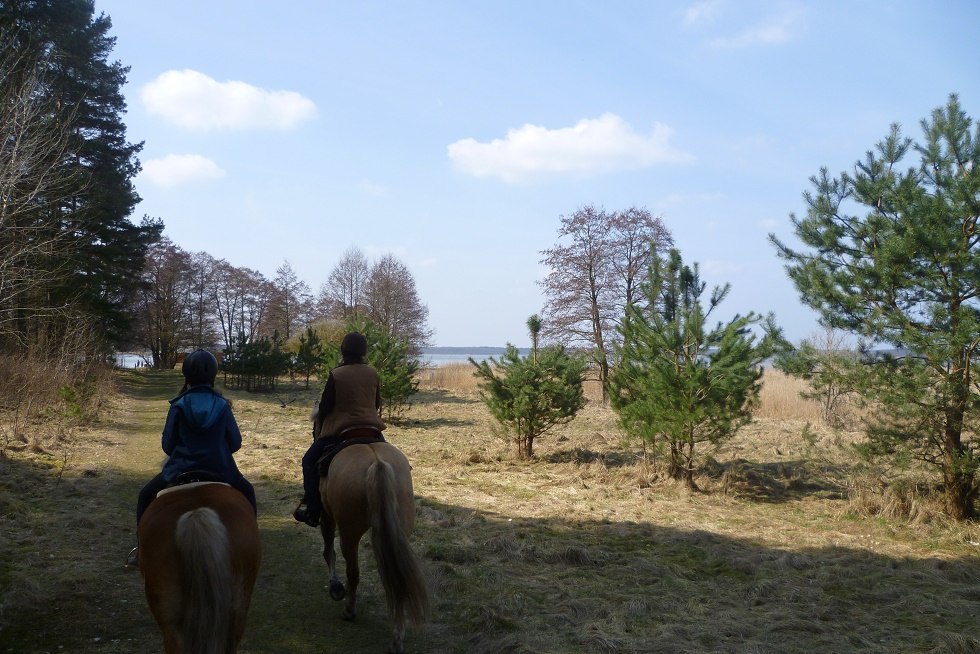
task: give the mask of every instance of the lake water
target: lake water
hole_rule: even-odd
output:
[[[119,368],[128,368],[130,369],[145,366],[146,364],[144,359],[141,355],[133,353],[117,353],[115,356],[115,366]]]
[[[491,356],[499,359],[499,355],[495,355],[475,353],[460,353],[446,354],[422,353],[421,358],[422,362],[429,366],[437,367],[452,364],[467,364],[470,357],[479,362],[484,360]]]
[[[453,352],[455,353],[425,353],[421,354],[421,360],[424,365],[436,367],[457,363],[464,364],[468,363],[469,357],[473,357],[476,361],[482,361],[493,355],[499,359],[500,354]],[[145,366],[146,364],[142,356],[134,353],[116,353],[115,362],[116,367],[130,369]]]

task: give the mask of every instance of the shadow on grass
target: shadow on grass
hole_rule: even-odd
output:
[[[140,400],[154,400],[162,398],[172,398],[178,394],[184,382],[183,376],[176,370],[170,370],[162,371],[142,368],[136,369],[119,371],[117,375],[119,392],[124,396]]]
[[[557,464],[567,464],[571,463],[582,465],[598,462],[609,468],[617,468],[636,464],[641,460],[641,456],[633,452],[617,450],[598,452],[588,449],[575,447],[571,449],[551,452],[540,458],[545,462]]]
[[[409,419],[400,421],[393,424],[403,428],[424,429],[434,429],[440,427],[471,427],[476,425],[475,421],[441,417],[435,418]]]
[[[297,407],[312,410],[313,405],[320,397],[322,390],[312,385],[308,389],[301,383],[295,383],[283,381],[273,390],[251,391],[227,388],[221,385],[220,390],[230,396],[246,399],[257,404],[276,408]]]
[[[433,621],[423,629],[409,629],[406,642],[409,652],[799,652],[976,651],[976,606],[980,599],[980,556],[908,558],[875,553],[871,541],[858,546],[771,548],[749,538],[640,522],[603,519],[533,518],[434,501],[418,498],[418,521],[413,543],[427,571],[434,605]],[[115,471],[69,474],[59,482],[43,463],[4,459],[0,461],[0,548],[5,553],[0,562],[0,651],[103,653],[159,651],[160,640],[145,603],[140,574],[121,565],[133,538],[132,504],[144,479]],[[297,490],[293,484],[265,478],[255,481],[264,553],[242,649],[244,653],[295,654],[329,651],[383,651],[391,638],[384,597],[366,537],[361,547],[362,575],[356,621],[341,620],[341,605],[329,599],[320,532],[294,522],[290,516]]]
[[[828,499],[840,499],[846,495],[846,470],[838,466],[829,467],[821,463],[818,470],[815,462],[804,460],[769,462],[754,462],[742,458],[722,463],[711,459],[698,470],[698,475],[719,481],[724,487],[726,493],[739,498],[755,502],[780,503],[797,500],[807,496]],[[600,451],[575,447],[571,449],[554,451],[540,457],[542,461],[554,464],[567,464],[586,465],[597,463],[611,469],[632,466],[642,461],[642,454],[622,450]]]
[[[879,554],[867,547],[801,547],[790,550],[761,546],[757,541],[700,530],[684,530],[637,521],[533,519],[421,500],[417,550],[423,553],[436,588],[438,632],[471,635],[435,643],[431,651],[662,652],[887,652],[902,651],[973,652],[980,648],[975,632],[975,606],[980,597],[980,556],[908,558]]]
[[[839,499],[846,495],[846,471],[838,466],[829,467],[823,463],[818,471],[814,463],[803,459],[774,462],[755,462],[740,458],[723,463],[711,461],[701,469],[700,473],[722,481],[727,493],[736,497],[756,502],[781,503],[796,500],[807,496],[828,499]]]

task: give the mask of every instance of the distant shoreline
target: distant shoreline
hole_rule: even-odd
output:
[[[420,348],[423,354],[458,354],[498,355],[505,353],[506,347],[486,346],[462,347],[453,346],[433,346]],[[525,354],[529,352],[531,348],[517,348],[521,354]]]

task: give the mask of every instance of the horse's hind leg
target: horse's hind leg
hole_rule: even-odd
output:
[[[329,592],[332,599],[338,601],[344,598],[345,594],[345,588],[337,573],[336,558],[336,552],[334,547],[335,523],[332,517],[326,511],[321,515],[320,527],[324,543],[323,556],[328,567],[329,575]]]
[[[390,654],[403,654],[404,649],[405,616],[402,610],[396,617],[395,626],[393,630],[393,640],[389,650]]]
[[[344,611],[342,615],[343,619],[352,620],[356,615],[356,593],[359,582],[359,571],[358,554],[360,535],[355,538],[348,535],[342,532],[340,540],[341,549],[346,565],[347,589],[347,599]]]

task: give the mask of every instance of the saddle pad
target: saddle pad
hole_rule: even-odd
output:
[[[199,482],[193,482],[176,486],[166,488],[158,492],[156,496],[158,498],[169,493],[193,488],[210,484],[218,484],[226,486],[230,486],[230,484],[224,482],[204,481]]]

